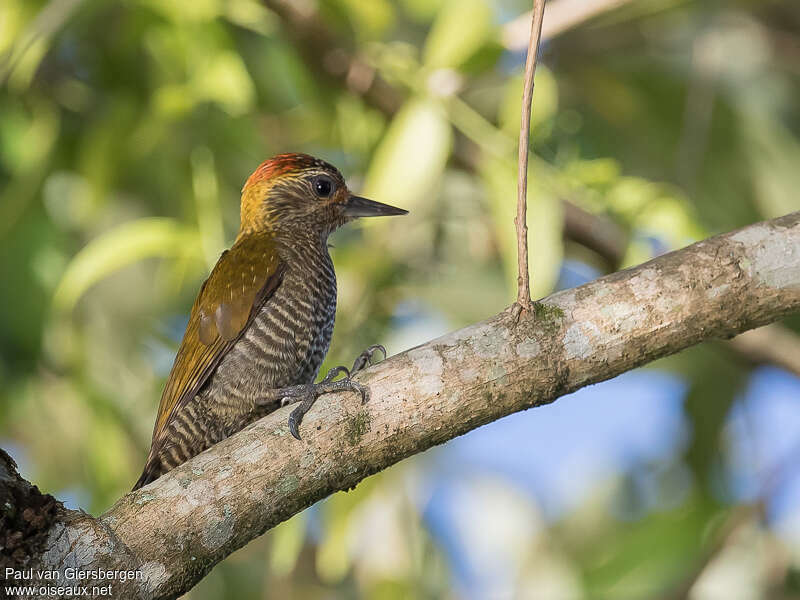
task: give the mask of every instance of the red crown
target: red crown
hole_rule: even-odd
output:
[[[310,168],[327,169],[331,168],[328,164],[321,160],[306,154],[298,153],[285,153],[273,157],[263,162],[250,176],[243,187],[243,191],[254,184],[273,179],[293,172],[300,171]]]

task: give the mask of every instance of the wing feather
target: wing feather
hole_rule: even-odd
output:
[[[162,436],[174,415],[197,394],[223,358],[243,333],[248,325],[281,283],[285,268],[270,237],[262,235],[240,238],[229,251],[223,253],[203,286],[194,303],[185,333],[163,392],[153,434],[151,456],[159,448]]]

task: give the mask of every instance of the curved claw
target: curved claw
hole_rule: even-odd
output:
[[[350,373],[354,373],[374,364],[373,359],[374,354],[379,350],[383,353],[383,360],[385,360],[388,354],[384,346],[380,344],[375,344],[370,346],[359,355],[355,360]]]
[[[378,350],[382,351],[383,357],[381,360],[385,360],[388,355],[386,348],[381,344],[376,344],[367,349],[370,351],[370,364],[372,364],[371,359],[372,361],[372,355]]]
[[[346,384],[346,389],[350,391],[354,391],[359,393],[361,397],[362,403],[366,403],[368,388],[350,379],[346,380],[343,380],[342,383]]]
[[[359,384],[355,384],[355,382],[352,382],[356,385],[356,390],[360,393],[361,397],[362,404],[366,403],[368,399],[368,388],[364,386]]]
[[[299,426],[302,421],[303,413],[300,409],[300,407],[293,409],[288,419],[288,425],[290,432],[295,439],[301,440],[299,432]]]
[[[338,366],[329,370],[325,377],[321,383],[328,383],[332,381],[335,377],[344,372],[346,379],[350,377],[351,372],[347,368],[343,366]]]
[[[282,403],[289,398],[300,403],[291,411],[288,420],[289,430],[293,437],[300,441],[299,428],[305,415],[311,408],[318,397],[323,394],[347,390],[356,391],[361,395],[362,404],[368,400],[368,388],[350,379],[350,372],[344,367],[339,366],[330,370],[322,382],[315,384],[309,384],[305,386],[297,386],[288,390],[292,392],[291,396],[284,397]],[[340,373],[345,373],[346,377],[338,381],[331,381]]]

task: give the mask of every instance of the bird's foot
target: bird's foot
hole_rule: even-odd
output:
[[[370,346],[365,350],[356,358],[350,371],[350,376],[374,364],[373,359],[374,355],[379,351],[383,353],[383,359],[387,358],[387,352],[384,346],[379,344],[375,344]]]
[[[288,420],[290,432],[296,439],[300,440],[299,427],[305,414],[309,411],[318,397],[324,394],[341,391],[355,391],[361,393],[362,403],[367,401],[368,395],[368,388],[352,380],[352,375],[376,363],[374,356],[378,351],[382,352],[385,360],[387,354],[386,349],[381,344],[375,344],[363,351],[355,360],[350,370],[343,366],[332,368],[320,383],[294,386],[281,390],[282,397],[281,406],[296,403],[300,403],[291,413]],[[341,373],[345,374],[345,378],[333,381]]]
[[[288,420],[289,430],[296,439],[300,440],[299,427],[305,414],[309,411],[318,397],[325,394],[342,391],[355,391],[361,394],[362,403],[367,401],[368,389],[350,378],[351,374],[346,367],[339,366],[330,370],[324,379],[316,384],[308,384],[289,387],[282,390],[281,406],[296,403],[300,403],[291,413]],[[335,377],[342,373],[346,374],[344,378],[334,381]]]

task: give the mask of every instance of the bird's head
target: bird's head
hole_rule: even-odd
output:
[[[290,153],[278,155],[263,162],[248,179],[242,190],[240,234],[268,230],[280,235],[295,236],[299,234],[319,234],[324,237],[343,224],[358,217],[400,215],[407,214],[405,210],[356,196],[350,193],[340,172],[329,163],[305,154]]]

